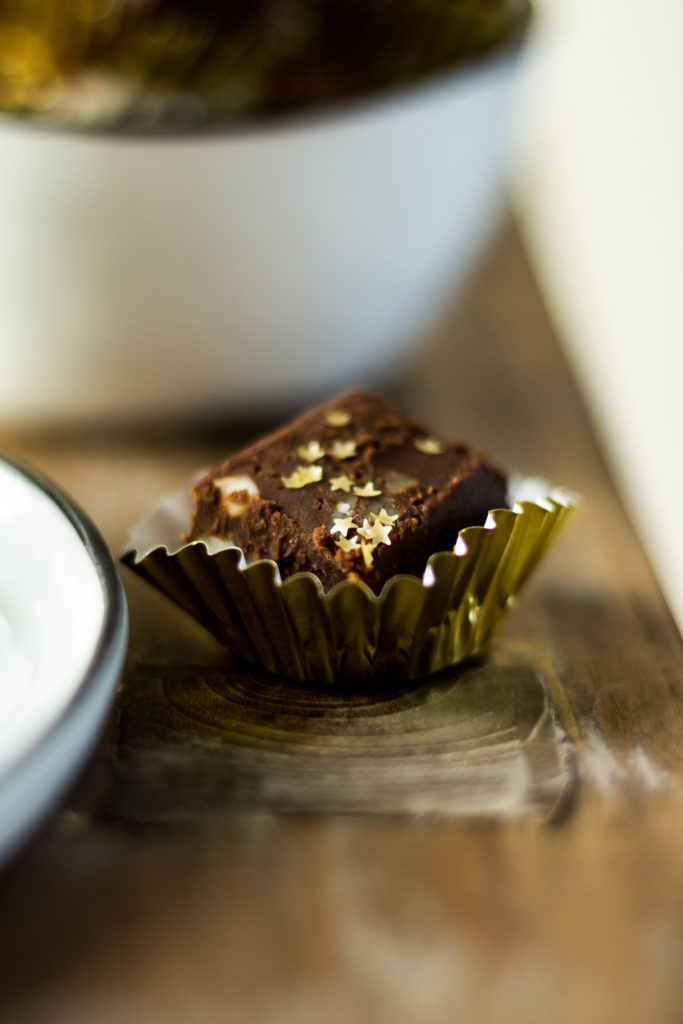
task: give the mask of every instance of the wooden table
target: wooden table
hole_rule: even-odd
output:
[[[430,691],[446,710],[435,756],[449,766],[448,726],[460,727],[457,708],[485,692],[512,718],[519,785],[499,799],[509,777],[455,780],[436,814],[419,813],[442,768],[408,779],[406,803],[388,775],[339,785],[336,813],[324,813],[325,800],[335,804],[334,776],[320,791],[304,782],[330,766],[325,729],[290,762],[289,791],[277,792],[277,753],[293,730],[299,740],[311,721],[333,722],[334,742],[358,744],[368,714],[375,714],[383,743],[395,720],[409,722],[404,763],[421,754],[424,691],[397,694],[379,711],[367,695],[341,699],[290,691],[296,708],[288,719],[288,689],[274,684],[271,704],[263,678],[230,666],[223,651],[196,625],[124,570],[132,623],[130,655],[117,707],[98,751],[63,807],[0,875],[0,1019],[15,1024],[117,1022],[400,1022],[679,1021],[683,1018],[683,678],[680,639],[612,486],[512,229],[505,230],[462,305],[435,326],[396,393],[409,411],[445,434],[472,438],[504,464],[544,475],[581,493],[586,499],[496,637],[489,658]],[[0,444],[44,470],[88,511],[116,551],[126,530],[162,492],[182,486],[189,472],[241,442],[233,428],[203,433],[156,427],[122,432],[0,433]],[[193,718],[193,708],[229,700],[231,719],[223,732]],[[265,760],[237,781],[258,735]]]

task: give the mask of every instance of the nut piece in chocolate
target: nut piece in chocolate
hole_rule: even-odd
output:
[[[430,554],[452,550],[461,528],[484,524],[489,510],[506,507],[506,481],[503,475],[461,443],[448,443],[397,412],[393,407],[375,395],[354,390],[304,414],[231,457],[205,475],[193,489],[195,507],[187,541],[216,535],[236,543],[249,559],[274,559],[283,578],[300,571],[316,574],[326,591],[345,580],[363,581],[378,595],[387,579],[401,572],[421,577]]]

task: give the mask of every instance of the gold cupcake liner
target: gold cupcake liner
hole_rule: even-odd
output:
[[[189,612],[215,636],[246,659],[277,675],[328,686],[347,680],[406,680],[429,675],[482,652],[535,566],[575,506],[577,500],[567,492],[532,479],[518,479],[510,485],[511,508],[491,510],[485,525],[462,529],[453,551],[438,553],[430,557],[422,579],[401,574],[389,580],[378,597],[363,584],[342,582],[326,595],[318,578],[303,572],[282,580],[275,562],[261,559],[248,565],[240,548],[210,539],[180,546],[178,541],[190,519],[189,497],[184,494],[166,498],[149,519],[133,531],[123,562]]]

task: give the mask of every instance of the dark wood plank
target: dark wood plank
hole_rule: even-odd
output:
[[[582,493],[586,501],[497,635],[481,678],[510,680],[514,666],[531,666],[576,753],[581,779],[574,802],[553,825],[533,817],[475,823],[406,817],[283,815],[281,806],[261,802],[252,814],[236,799],[229,814],[203,793],[211,813],[162,821],[155,809],[173,807],[169,794],[133,815],[133,801],[152,799],[138,770],[117,779],[107,743],[59,815],[0,876],[0,1018],[26,1024],[134,1019],[149,1021],[400,1022],[504,1021],[675,1022],[683,1018],[683,661],[679,636],[612,487],[513,232],[505,232],[462,305],[433,328],[401,389],[407,408],[442,432],[470,437],[508,465],[545,475]],[[72,491],[117,547],[126,528],[156,497],[234,443],[234,436],[187,439],[104,433],[87,441],[13,434],[0,438]],[[199,690],[202,715],[215,696],[225,706],[225,655],[207,635],[128,575],[133,634],[120,718],[111,722],[108,744],[121,735],[133,751],[187,727],[187,713],[169,721],[169,693],[219,680],[213,698]],[[240,717],[233,690],[229,729]],[[305,731],[303,716],[294,715],[294,735]],[[160,680],[165,700],[154,700]]]

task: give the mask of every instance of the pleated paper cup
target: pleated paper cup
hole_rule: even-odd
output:
[[[190,613],[216,637],[243,658],[272,673],[313,684],[334,685],[346,681],[406,680],[429,675],[483,652],[514,599],[578,500],[568,492],[532,478],[517,478],[510,483],[510,508],[491,510],[484,525],[462,529],[453,550],[431,555],[422,578],[400,574],[390,579],[377,597],[365,584],[346,580],[327,593],[315,575],[301,572],[282,580],[276,563],[270,560],[247,562],[240,548],[215,537],[183,545],[182,540],[191,516],[191,499],[188,492],[165,498],[149,517],[132,531],[123,562]]]

